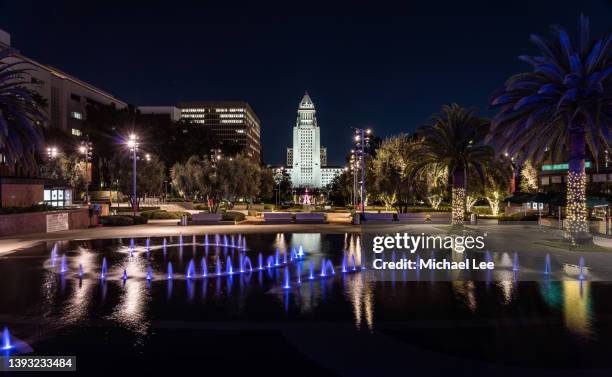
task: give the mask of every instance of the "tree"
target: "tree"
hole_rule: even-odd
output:
[[[259,196],[262,201],[273,201],[274,191],[276,186],[276,182],[274,178],[273,170],[269,168],[265,167],[261,167],[260,172],[260,179]]]
[[[404,134],[400,134],[386,139],[378,149],[376,155],[372,163],[372,168],[374,177],[374,190],[379,196],[384,203],[386,207],[396,206],[399,212],[405,212],[407,209],[409,197],[412,191],[411,179],[408,168],[410,162],[409,151],[411,143],[408,136]]]
[[[27,87],[30,85],[29,74],[30,69],[23,67],[24,61],[14,59],[15,51],[10,49],[0,50],[0,152],[5,156],[7,164],[13,168],[21,167],[25,173],[33,173],[36,169],[36,153],[43,153],[43,137],[40,126],[44,118],[34,97],[34,92]]]
[[[327,196],[328,200],[335,205],[346,205],[351,203],[351,198],[353,194],[353,179],[352,175],[350,171],[346,170],[339,175],[335,177],[332,181],[326,188]]]
[[[538,187],[538,175],[537,171],[534,167],[530,160],[527,160],[523,165],[521,171],[521,175],[520,188],[522,192],[533,193],[537,191]]]
[[[74,154],[61,154],[57,157],[49,160],[49,159],[39,165],[39,177],[50,179],[58,183],[68,185],[74,189],[75,193],[79,193],[85,190],[85,164],[80,157]]]
[[[499,147],[498,151],[513,156],[520,150],[526,151],[524,158],[539,162],[548,150],[555,161],[566,155],[570,158],[567,183],[567,205],[566,214],[569,232],[574,241],[590,240],[586,204],[586,184],[585,161],[587,151],[597,162],[599,153],[608,149],[612,119],[612,58],[612,32],[598,39],[591,39],[589,35],[589,23],[587,17],[581,16],[578,41],[573,43],[565,29],[552,27],[553,38],[547,39],[533,34],[530,39],[540,50],[540,56],[520,56],[519,59],[531,65],[533,70],[511,76],[505,84],[493,97],[491,105],[500,109],[492,123],[490,138],[496,141]]]
[[[132,206],[136,205],[137,209],[142,198],[146,196],[159,196],[163,190],[163,184],[165,176],[165,166],[156,155],[150,155],[148,160],[140,159],[137,160],[136,181],[137,199],[133,197],[133,170],[132,159],[124,158],[118,163],[119,169],[118,173],[119,187],[123,195],[127,195]]]
[[[473,169],[484,182],[484,168],[493,156],[493,149],[489,146],[484,144],[484,138],[488,131],[489,125],[487,120],[474,115],[474,110],[463,108],[456,104],[442,106],[442,113],[433,117],[433,123],[421,127],[417,132],[418,140],[407,149],[410,154],[418,157],[413,163],[411,168],[413,177],[424,171],[439,165],[445,167],[448,171],[448,178],[449,184],[452,188],[451,196],[452,208],[452,225],[462,225],[465,215],[467,179],[469,171]]]
[[[487,168],[484,190],[484,196],[490,206],[492,215],[497,216],[499,213],[499,203],[510,190],[510,183],[513,172],[510,161],[506,159],[495,159]]]

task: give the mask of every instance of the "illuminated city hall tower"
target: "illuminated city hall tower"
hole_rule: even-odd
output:
[[[320,130],[317,124],[316,112],[315,107],[307,91],[299,103],[297,120],[293,130],[293,148],[288,148],[287,155],[287,163],[290,167],[291,178],[293,187],[303,187],[318,188],[322,187],[321,166],[322,160],[320,142]]]

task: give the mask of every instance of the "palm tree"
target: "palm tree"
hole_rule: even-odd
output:
[[[549,39],[534,35],[529,38],[540,50],[540,56],[520,56],[519,59],[532,65],[533,70],[510,77],[500,91],[494,95],[491,105],[500,109],[492,123],[491,132],[488,138],[496,141],[498,152],[513,156],[520,150],[523,158],[538,162],[543,160],[545,153],[549,152],[552,159],[558,161],[565,155],[569,155],[569,169],[567,183],[567,207],[566,214],[569,229],[575,240],[589,238],[586,205],[586,185],[585,162],[587,151],[596,161],[599,153],[607,149],[611,138],[610,129],[612,118],[612,34],[608,34],[599,39],[591,39],[589,35],[589,23],[587,17],[581,16],[579,38],[574,44],[564,29],[552,27],[553,38]]]
[[[417,130],[417,140],[411,147],[411,155],[417,156],[411,168],[413,178],[432,168],[446,168],[448,182],[452,189],[452,225],[459,225],[463,223],[465,212],[467,180],[468,172],[473,169],[484,182],[484,170],[493,155],[493,151],[491,147],[484,144],[484,139],[489,129],[489,123],[486,119],[474,116],[474,110],[463,108],[456,104],[443,106],[441,114],[432,117],[433,123],[424,126]]]
[[[14,50],[7,49],[0,52],[0,152],[5,156],[7,163],[12,167],[19,162],[28,171],[35,171],[36,164],[35,153],[42,150],[43,137],[40,127],[40,122],[43,117],[37,105],[32,91],[26,87],[31,84],[28,78],[30,69],[24,67],[25,63],[17,58],[11,59],[15,54]]]

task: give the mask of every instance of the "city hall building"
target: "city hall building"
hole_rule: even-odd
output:
[[[320,146],[320,129],[317,122],[316,111],[315,107],[307,91],[299,103],[296,123],[293,129],[293,147],[287,149],[287,170],[291,177],[292,184],[294,188],[319,188],[327,186],[334,178],[342,173],[342,168],[327,166],[327,148]]]

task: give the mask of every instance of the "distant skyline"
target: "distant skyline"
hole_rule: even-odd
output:
[[[537,52],[528,39],[530,34],[548,35],[550,24],[563,25],[574,37],[581,12],[591,18],[591,31],[595,37],[611,29],[612,0],[564,3],[548,1],[483,2],[441,2],[409,3],[401,7],[330,3],[321,8],[306,2],[295,9],[286,6],[266,8],[262,3],[242,5],[235,2],[227,8],[215,3],[150,2],[143,5],[111,1],[98,4],[79,2],[3,2],[0,6],[0,28],[11,33],[13,46],[26,55],[91,83],[136,106],[169,105],[192,100],[243,100],[249,102],[261,119],[264,162],[271,164],[285,163],[286,148],[291,142],[299,102],[307,89],[316,106],[322,145],[327,146],[329,164],[344,164],[344,156],[351,145],[351,126],[370,127],[381,137],[402,132],[412,132],[445,104],[453,102],[478,108],[481,115],[491,115],[487,104],[492,92],[510,75],[530,69],[516,57]]]

